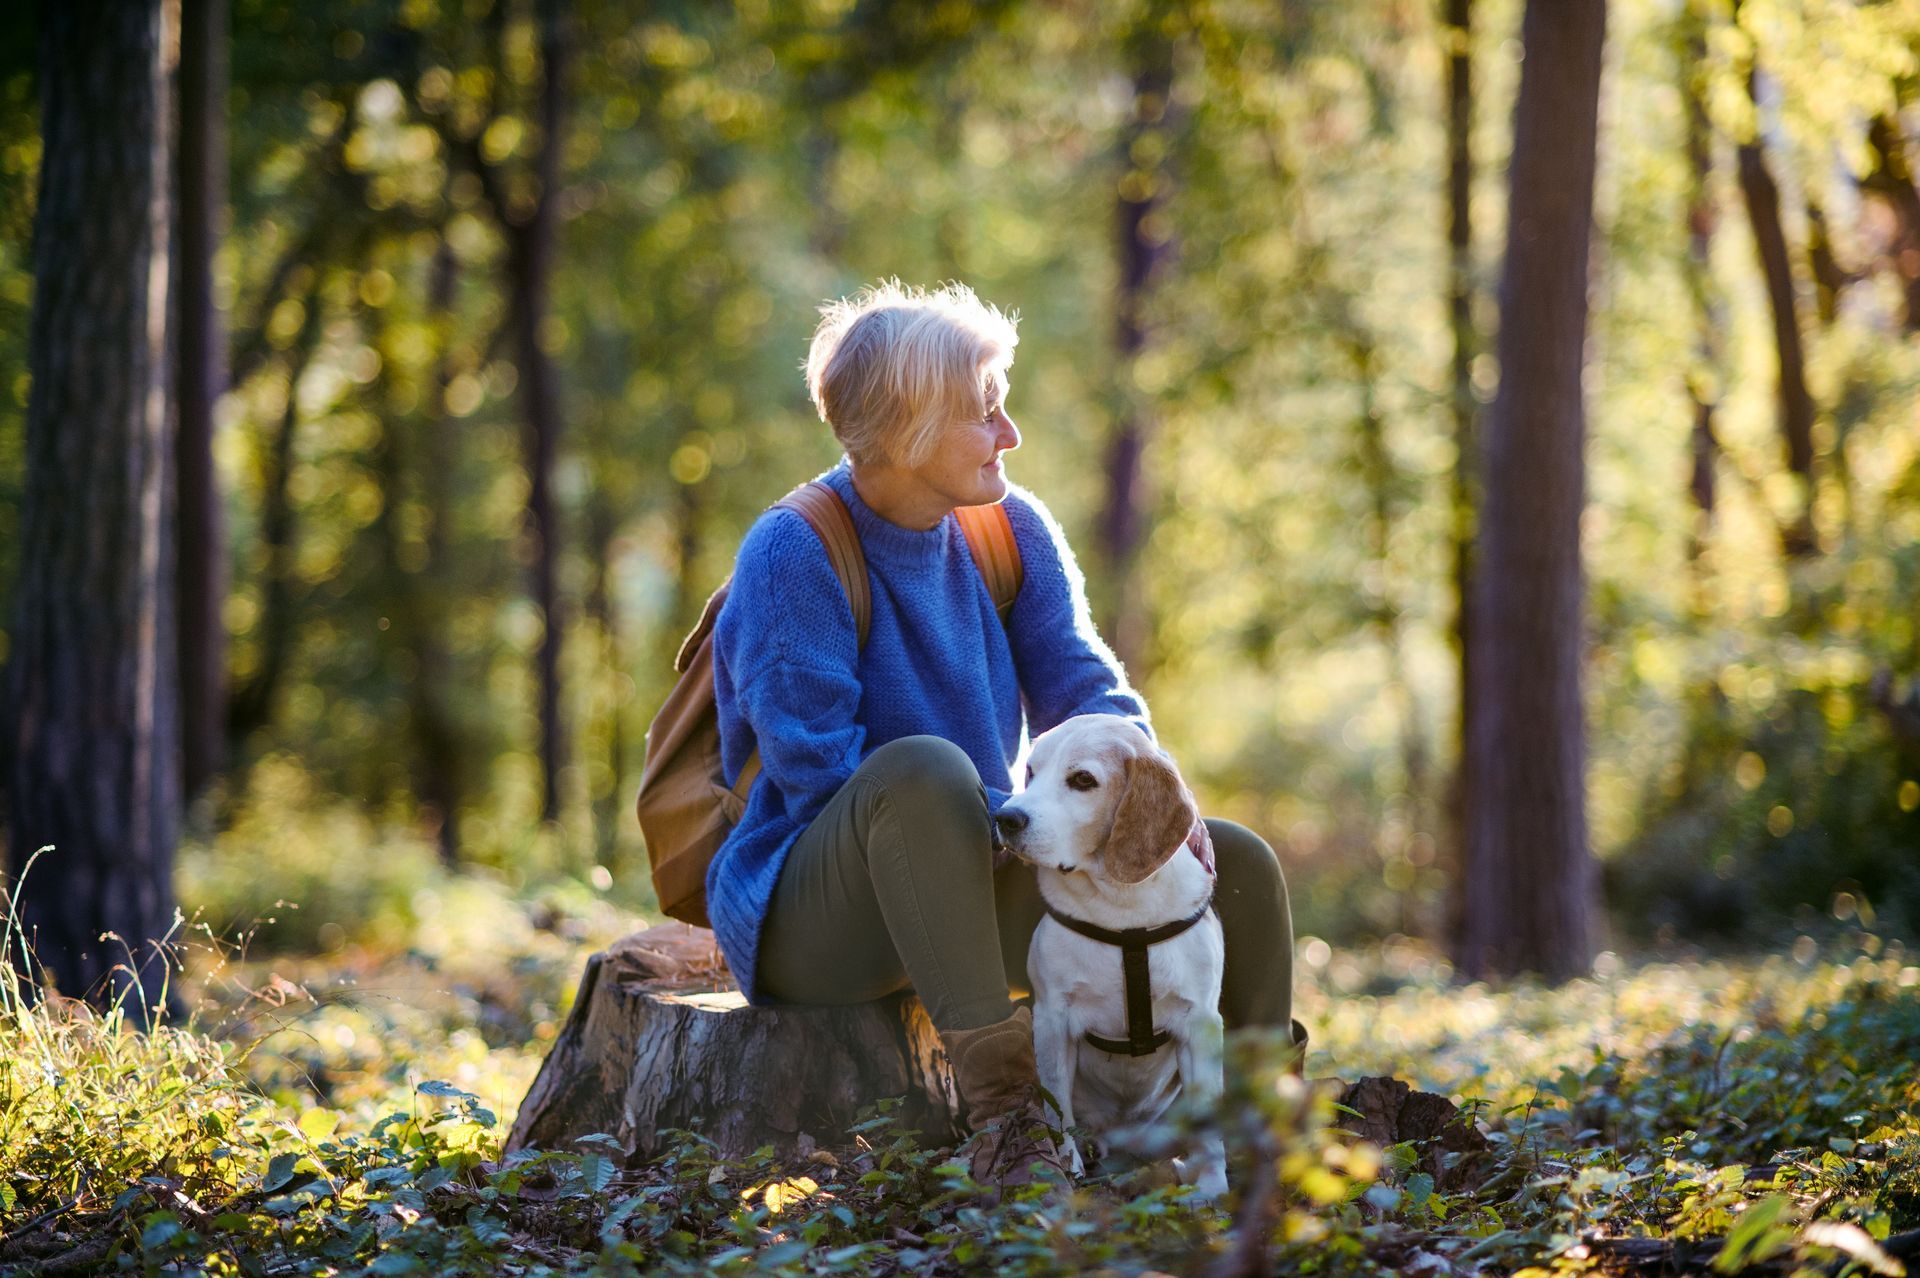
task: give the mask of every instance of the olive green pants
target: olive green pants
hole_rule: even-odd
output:
[[[965,1030],[992,1024],[1012,1014],[1011,995],[1027,993],[1026,950],[1044,911],[1031,867],[1017,861],[994,869],[986,792],[969,757],[945,739],[916,735],[876,748],[797,840],[782,870],[763,930],[757,967],[762,992],[774,1002],[825,1005],[865,1002],[910,987],[922,998],[936,1029]],[[1225,966],[1220,1008],[1227,1027],[1287,1027],[1291,1016],[1292,927],[1287,890],[1277,857],[1264,840],[1236,823],[1208,818],[1218,871],[1215,904],[1225,934]]]

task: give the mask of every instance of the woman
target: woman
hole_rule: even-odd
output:
[[[1015,862],[995,869],[988,818],[1007,801],[1022,740],[1082,712],[1124,716],[1152,736],[1146,707],[1090,623],[1081,574],[1057,524],[1034,496],[1007,483],[1002,456],[1021,442],[1006,405],[1015,323],[957,283],[928,294],[889,282],[825,308],[806,366],[811,399],[847,454],[823,479],[848,506],[872,582],[871,626],[864,647],[822,542],[799,513],[777,509],[762,516],[745,537],[715,634],[715,685],[725,769],[730,781],[757,746],[763,767],[740,821],[712,863],[706,885],[708,911],[731,968],[751,1001],[812,1004],[861,1003],[911,985],[942,1035],[974,1131],[974,1176],[1005,1184],[1060,1170],[1037,1099],[1030,1017],[1009,995],[1024,988],[1026,945],[1042,911],[1030,869]],[[1210,819],[1228,956],[1221,1010],[1229,1027],[1290,1025],[1291,925],[1285,886],[1273,850],[1242,826]],[[1003,624],[950,512],[1004,501],[1023,564],[1023,585]]]

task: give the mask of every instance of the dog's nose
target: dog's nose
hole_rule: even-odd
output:
[[[1026,828],[1028,821],[1027,815],[1017,809],[1009,807],[994,816],[992,823],[993,843],[996,851],[1004,848],[1010,839]]]

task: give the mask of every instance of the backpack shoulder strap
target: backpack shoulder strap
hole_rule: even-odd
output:
[[[846,594],[856,626],[859,645],[864,647],[871,624],[871,596],[863,551],[851,515],[842,499],[830,486],[816,480],[802,484],[777,501],[772,506],[794,510],[805,518],[823,543],[834,571]]]
[[[1003,503],[956,508],[954,512],[978,569],[986,584],[1004,624],[1023,583],[1023,566],[1009,517]]]

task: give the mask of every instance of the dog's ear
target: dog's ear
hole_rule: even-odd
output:
[[[1107,876],[1122,884],[1135,884],[1154,874],[1181,847],[1199,815],[1194,800],[1169,759],[1157,749],[1150,748],[1125,759],[1125,786],[1103,854]]]

